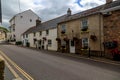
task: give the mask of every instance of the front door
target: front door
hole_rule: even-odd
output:
[[[74,40],[70,40],[70,53],[75,53],[75,41]]]

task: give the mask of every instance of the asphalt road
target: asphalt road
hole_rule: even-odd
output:
[[[93,60],[79,59],[75,59],[71,57],[66,57],[58,55],[49,54],[49,51],[47,54],[47,51],[39,51],[23,48],[12,45],[0,45],[0,50],[1,50],[11,59],[17,64],[24,70],[34,78],[34,80],[120,80],[120,66],[108,64],[103,63],[99,62],[91,61]]]

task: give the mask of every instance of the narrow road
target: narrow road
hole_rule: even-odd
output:
[[[81,59],[77,59],[66,57],[50,54],[45,51],[39,51],[23,48],[12,45],[0,45],[0,50],[2,51],[12,60],[20,67],[34,78],[34,80],[120,80],[120,66],[102,63],[101,62],[97,62],[89,60]]]

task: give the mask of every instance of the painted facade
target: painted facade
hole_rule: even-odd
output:
[[[21,34],[31,27],[31,26],[35,26],[36,24],[36,20],[41,18],[38,17],[40,16],[37,16],[32,10],[28,10],[26,11],[25,11],[15,15],[10,21],[10,25],[9,29],[10,27],[11,39],[13,41],[21,41]]]

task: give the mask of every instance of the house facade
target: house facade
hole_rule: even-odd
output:
[[[26,42],[29,42],[30,47],[38,48],[39,49],[50,50],[57,51],[57,46],[58,48],[56,39],[57,37],[57,23],[63,20],[65,16],[62,16],[57,18],[41,23],[41,21],[36,21],[36,26],[34,27],[29,28],[29,29],[22,34],[22,40],[25,47]],[[25,37],[27,34],[27,38]]]
[[[58,39],[57,37],[58,45],[58,51],[72,53],[78,53],[83,54],[85,50],[86,51],[88,52],[90,50],[91,54],[97,56],[104,56],[106,52],[106,48],[104,46],[104,42],[109,41],[116,39],[116,36],[118,36],[119,31],[114,33],[111,31],[114,31],[108,27],[106,29],[106,26],[116,25],[119,26],[119,7],[120,1],[118,1],[106,0],[106,4],[90,9],[73,15],[69,15],[71,12],[71,10],[68,10],[68,15],[64,20],[59,23],[58,24]],[[111,15],[112,13],[112,16],[106,16],[105,14]],[[117,28],[113,30],[118,30],[119,30],[117,26]],[[114,11],[117,7],[118,10]],[[110,10],[114,10],[111,13]],[[111,39],[112,38],[114,39]]]
[[[6,32],[2,30],[0,30],[0,43],[6,41],[7,36],[6,38]]]
[[[120,1],[115,1],[114,3],[114,7],[112,7],[108,9],[102,11],[103,15],[103,19],[104,25],[103,23],[104,29],[104,43],[105,53],[110,54],[107,56],[112,56],[113,55],[112,51],[116,50],[117,52],[120,48],[120,35],[119,37],[120,33]]]
[[[21,34],[31,27],[31,26],[35,26],[36,24],[36,20],[41,18],[38,17],[40,16],[37,16],[32,10],[28,10],[17,14],[13,17],[11,19],[9,22],[10,22],[10,28],[9,26],[11,37],[10,41],[21,41]]]
[[[91,11],[95,11],[95,9],[93,9],[89,10],[85,11],[85,12],[73,15],[68,16],[66,19],[66,20],[63,21],[58,24],[58,37],[59,51],[65,52],[76,53],[80,53],[84,50],[86,50],[90,48],[90,50],[95,52],[97,51],[99,52],[104,50],[102,45],[103,39],[103,33],[102,35],[103,30],[102,26],[103,22],[101,21],[103,21],[101,15],[98,13],[96,13],[90,14]],[[85,16],[84,14],[86,12]],[[93,35],[93,39],[92,37]],[[80,16],[82,17],[79,17]]]

